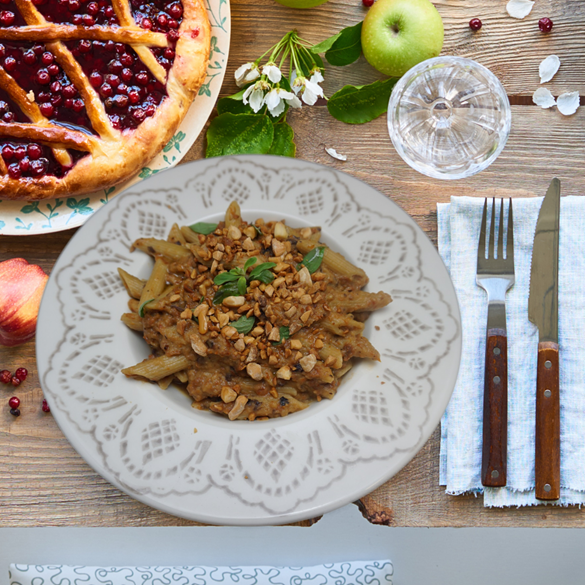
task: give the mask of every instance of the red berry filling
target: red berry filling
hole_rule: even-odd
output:
[[[130,46],[112,42],[93,41],[89,51],[81,52],[78,42],[70,42],[66,44],[75,55],[77,49],[76,58],[104,103],[108,115],[114,127],[121,130],[135,128],[148,117],[152,116],[161,102],[167,94],[164,86],[154,78]]]
[[[13,27],[26,26],[26,22],[20,13],[14,1],[15,0],[2,0],[0,3],[0,27]]]
[[[0,89],[0,121],[7,123],[15,122],[22,123],[27,123],[31,121],[23,114],[18,106],[4,90]]]
[[[116,14],[111,2],[104,0],[33,0],[38,9],[43,15],[47,21],[55,23],[69,23],[80,26],[106,25],[110,26],[119,24]]]
[[[85,106],[77,90],[65,73],[57,63],[52,54],[41,44],[9,43],[11,44],[0,44],[0,63],[26,92],[33,91],[37,103],[43,114],[53,121],[76,125],[93,132],[93,128],[85,110]]]
[[[10,140],[12,141],[0,140],[0,153],[7,167],[10,178],[15,179],[32,177],[39,178],[48,175],[62,178],[72,167],[64,167],[55,159],[51,149],[47,146],[37,143],[28,143],[24,141]],[[72,166],[88,154],[82,151],[68,150],[72,160]],[[18,368],[13,378],[24,381],[28,373],[25,368]]]

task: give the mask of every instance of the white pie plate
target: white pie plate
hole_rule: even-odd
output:
[[[398,472],[411,460],[433,432],[448,403],[457,376],[461,349],[461,332],[457,299],[447,271],[432,243],[409,216],[381,193],[348,175],[317,165],[284,157],[250,156],[209,159],[183,165],[127,190],[94,215],[71,240],[54,267],[42,300],[37,329],[37,359],[41,384],[60,428],[85,461],[106,479],[136,499],[168,513],[206,523],[248,525],[288,523],[317,516],[366,495]],[[120,323],[120,315],[127,310],[127,294],[116,273],[117,266],[144,278],[151,271],[152,259],[128,248],[137,237],[166,237],[171,225],[220,220],[232,199],[240,203],[245,218],[284,219],[293,226],[322,225],[325,242],[365,269],[371,280],[366,290],[390,292],[394,301],[367,320],[366,334],[381,354],[381,362],[363,361],[347,375],[334,399],[316,403],[303,411],[281,419],[231,422],[211,413],[192,409],[188,398],[174,386],[163,392],[155,385],[127,379],[119,370],[143,359],[150,353],[143,339]]]
[[[229,0],[205,0],[211,26],[211,48],[207,76],[187,114],[176,133],[159,154],[135,176],[119,185],[91,193],[73,197],[64,197],[36,202],[0,200],[0,235],[34,235],[62,231],[80,226],[94,213],[111,199],[131,186],[159,172],[176,166],[187,153],[200,134],[216,103],[225,73],[230,45],[230,7]]]

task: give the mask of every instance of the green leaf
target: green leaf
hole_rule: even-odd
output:
[[[197,233],[205,235],[209,235],[217,229],[218,225],[217,223],[212,223],[198,222],[189,226],[191,230]]]
[[[296,147],[293,140],[294,136],[294,132],[291,126],[285,122],[274,124],[274,138],[268,154],[291,157],[295,157],[296,151]]]
[[[248,316],[242,316],[236,321],[229,324],[236,329],[239,333],[246,334],[250,332],[254,326],[255,322],[255,316],[246,317]]]
[[[244,295],[246,294],[247,286],[247,282],[245,276],[241,276],[238,280],[238,291],[240,295]]]
[[[335,42],[341,35],[342,31],[341,31],[319,43],[314,45],[310,48],[311,52],[316,54],[323,53],[327,52],[332,47]]]
[[[138,313],[140,317],[144,317],[144,309],[147,304],[155,300],[154,298],[148,300],[143,302],[139,307]]]
[[[222,303],[224,299],[230,296],[239,296],[238,284],[236,281],[227,283],[218,289],[214,296],[213,303],[215,305]]]
[[[232,274],[231,272],[224,272],[217,275],[213,280],[214,284],[218,285],[222,285],[228,282],[234,282],[238,280],[240,276],[236,274]]]
[[[272,262],[264,262],[266,263],[262,263],[252,270],[252,271],[249,276],[250,280],[254,280],[264,271],[270,270],[271,269],[276,266],[276,264]]]
[[[313,274],[320,266],[322,262],[324,255],[325,251],[325,247],[316,247],[305,255],[301,264],[307,267],[309,273]]]
[[[362,22],[350,27],[348,27],[339,32],[339,36],[333,43],[331,47],[325,52],[325,57],[330,64],[336,66],[343,66],[348,65],[356,61],[360,56],[362,51],[361,42],[361,36]]]
[[[244,271],[245,271],[257,262],[257,257],[252,257],[247,260],[244,267]]]
[[[363,86],[346,86],[331,96],[327,104],[329,112],[333,117],[343,122],[351,124],[360,124],[368,122],[376,118],[386,112],[391,92],[398,78],[390,78],[385,80],[379,81]]]
[[[236,94],[222,98],[217,102],[217,110],[220,115],[225,113],[240,114],[244,113],[251,114],[255,114],[249,104],[244,104],[243,100],[244,89]]]
[[[266,270],[262,272],[255,278],[265,284],[270,284],[275,278],[274,274],[270,271]]]
[[[290,331],[288,326],[282,326],[279,328],[280,338],[282,340],[289,339],[290,337]]]
[[[210,157],[237,154],[265,154],[270,150],[274,137],[274,127],[268,115],[224,113],[214,119],[209,126],[207,133],[207,144],[206,157]]]
[[[252,226],[254,227],[256,231],[259,236],[263,236],[263,232],[255,225]]]

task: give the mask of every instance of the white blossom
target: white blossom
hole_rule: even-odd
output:
[[[275,63],[271,62],[263,66],[262,70],[262,74],[267,76],[270,81],[274,83],[279,83],[282,77],[282,73]]]
[[[235,77],[237,86],[241,87],[250,83],[254,81],[260,77],[260,71],[255,63],[246,63],[238,68],[235,72]]]
[[[324,79],[319,70],[312,74],[312,75],[310,80],[303,76],[296,77],[295,72],[293,72],[292,80],[292,89],[297,95],[301,92],[302,101],[308,105],[314,105],[319,97],[324,97],[323,89],[317,84]]]
[[[264,81],[258,81],[253,85],[249,86],[244,93],[243,98],[243,103],[251,106],[252,110],[256,113],[261,109],[265,102],[265,90],[269,89],[270,85]]]
[[[301,107],[301,101],[291,92],[281,88],[274,88],[266,95],[265,102],[271,115],[276,117],[283,113],[285,106],[285,102],[296,108]]]

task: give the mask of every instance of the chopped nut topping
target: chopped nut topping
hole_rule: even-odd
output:
[[[245,347],[246,347],[245,343],[243,339],[238,339],[234,345],[234,347],[236,350],[241,352],[244,351]]]
[[[248,345],[252,344],[255,340],[253,337],[249,336],[245,336],[244,339],[245,344]]]
[[[254,244],[250,238],[249,236],[248,238],[246,238],[242,244],[242,248],[247,251],[255,250],[255,248]]]
[[[214,259],[218,261],[218,262],[222,260],[224,254],[220,251],[214,251],[212,255]]]
[[[284,244],[280,241],[278,239],[274,238],[272,241],[272,248],[273,252],[276,257],[279,257],[286,253],[286,248]]]
[[[250,363],[254,361],[257,358],[258,354],[258,350],[255,346],[251,346],[250,349],[248,356],[246,360],[246,363]]]
[[[221,390],[221,398],[224,403],[228,403],[232,402],[237,399],[237,394],[232,388],[228,386],[224,386]]]
[[[218,316],[218,320],[220,328],[224,327],[228,324],[229,320],[229,315],[225,313],[219,313]]]
[[[27,93],[27,97],[30,102],[35,102],[35,95],[33,91],[31,90]]]
[[[315,348],[320,349],[324,347],[324,344],[322,340],[321,339],[317,339],[314,344]]]
[[[294,361],[298,361],[303,357],[301,352],[299,350],[295,355],[294,359],[296,360]]]
[[[173,294],[169,299],[170,302],[174,302],[180,300],[181,298],[182,297],[178,294]]]
[[[288,234],[287,230],[285,226],[282,222],[277,222],[274,227],[274,237],[278,239],[279,240],[286,240],[288,236]]]
[[[300,318],[303,323],[307,323],[308,319],[309,319],[312,312],[312,309],[310,309],[303,313]]]
[[[276,376],[281,379],[288,380],[290,380],[292,375],[289,366],[283,366],[276,372]]]
[[[262,380],[262,369],[260,365],[256,363],[252,362],[247,365],[246,370],[249,376],[252,378],[257,381]]]
[[[270,334],[273,328],[273,325],[269,322],[268,321],[265,325],[265,332],[266,334]]]
[[[271,388],[269,392],[272,397],[277,398],[278,398],[278,393],[276,389],[275,388]]]
[[[279,262],[274,268],[273,270],[277,273],[283,272],[288,270],[291,266],[287,263],[283,262]]]
[[[280,340],[280,332],[278,327],[274,327],[270,333],[269,337],[268,335],[268,340],[270,341],[279,342]]]
[[[236,419],[243,411],[248,400],[247,396],[240,395],[236,400],[233,407],[229,413],[228,416],[229,419],[232,420]]]
[[[191,335],[190,338],[192,348],[195,353],[201,356],[205,357],[207,354],[207,347],[203,341],[199,336],[195,335]]]
[[[290,319],[291,318],[294,316],[297,311],[297,308],[294,306],[292,306],[284,313],[286,317]]]
[[[264,291],[267,296],[272,297],[274,293],[274,289],[272,285],[268,285],[265,289],[265,291]]]
[[[211,268],[211,273],[214,273],[217,269],[218,265],[218,261],[214,259]]]
[[[230,239],[238,241],[242,237],[242,233],[240,229],[237,227],[233,225],[231,225],[228,229],[228,230],[227,234]]]
[[[264,330],[262,327],[258,326],[251,331],[252,336],[257,337],[261,336],[264,332]]]
[[[258,234],[255,227],[251,225],[249,225],[244,231],[245,234],[250,238],[254,239]]]
[[[305,294],[299,298],[299,302],[304,305],[307,305],[312,303],[311,295]]]
[[[187,308],[180,314],[181,319],[191,319],[192,317],[192,312],[191,310]]]
[[[298,350],[302,348],[302,344],[300,340],[297,340],[294,339],[290,340],[290,345],[291,349],[295,349]]]
[[[222,335],[227,339],[229,339],[233,337],[238,335],[237,331],[234,327],[230,326],[225,326],[221,331]]]
[[[333,356],[331,355],[326,358],[325,362],[324,362],[326,366],[329,366],[333,364],[336,360],[337,359]]]
[[[304,286],[310,287],[313,283],[312,282],[311,275],[307,267],[303,266],[301,270],[298,272],[299,280],[300,284]]]
[[[277,364],[278,363],[278,359],[275,355],[271,355],[269,358],[269,364],[273,366]]]
[[[305,239],[309,239],[312,234],[312,229],[309,227],[305,227],[307,228],[303,228],[300,232],[302,238]]]
[[[243,296],[229,296],[222,301],[222,304],[230,308],[235,308],[240,307],[245,304],[245,297]]]
[[[285,278],[283,277],[278,277],[273,281],[272,285],[276,290],[284,281],[285,283]]]
[[[315,367],[317,360],[317,359],[314,355],[310,354],[306,356],[299,360],[299,362],[301,366],[305,372],[310,372]]]

